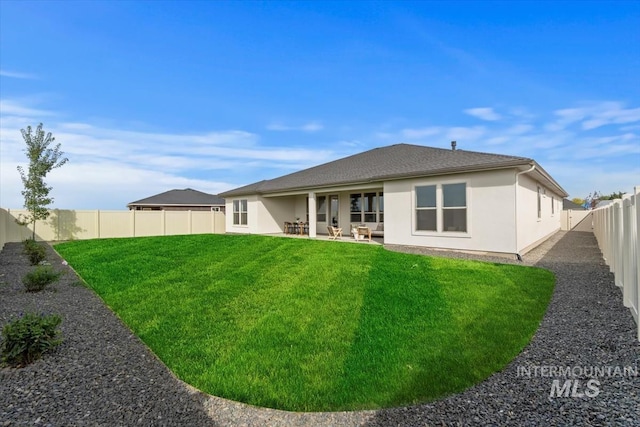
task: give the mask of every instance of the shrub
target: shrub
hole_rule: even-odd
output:
[[[37,265],[44,261],[46,257],[46,251],[43,246],[32,239],[27,239],[23,242],[24,244],[24,251],[27,255],[30,261],[31,265]]]
[[[12,321],[2,329],[2,342],[0,345],[0,352],[2,363],[7,365],[16,367],[25,366],[40,358],[44,353],[61,343],[60,332],[56,329],[63,319],[58,315],[52,315],[46,316],[33,313],[27,313],[22,317]]]
[[[23,283],[27,292],[37,292],[42,290],[50,284],[58,280],[62,273],[60,272],[56,272],[51,266],[39,266],[25,275],[23,278]]]

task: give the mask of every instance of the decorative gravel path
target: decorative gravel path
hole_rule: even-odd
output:
[[[59,282],[43,293],[26,294],[20,280],[29,267],[20,244],[6,244],[0,255],[0,327],[24,310],[62,314],[63,344],[42,359],[23,369],[0,368],[0,427],[18,425],[67,426],[128,426],[132,425],[185,426],[330,426],[504,425],[525,426],[552,425],[609,425],[640,426],[640,377],[631,375],[640,369],[640,345],[636,338],[636,326],[628,309],[623,307],[621,293],[604,263],[589,227],[583,226],[582,231],[560,232],[524,257],[524,263],[548,268],[557,275],[557,284],[551,303],[538,331],[529,346],[503,371],[462,393],[428,404],[376,411],[304,414],[257,408],[200,393],[176,379],[150,351],[102,302],[93,292],[80,285],[74,273],[62,265],[59,256],[49,247],[48,258],[54,266],[68,271]],[[554,379],[562,386],[567,379],[579,381],[574,397],[550,397]],[[551,374],[550,369],[570,368],[578,376],[570,378]],[[611,375],[588,376],[591,369],[612,368]],[[471,255],[436,252],[440,256],[479,258]],[[590,378],[599,382],[590,389],[585,386]],[[395,247],[391,249],[414,252],[418,249]],[[480,258],[507,263],[515,260]],[[625,375],[615,369],[630,368]]]

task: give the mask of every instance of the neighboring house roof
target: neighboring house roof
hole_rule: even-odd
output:
[[[349,184],[358,184],[408,178],[514,167],[535,165],[539,173],[564,196],[568,194],[534,160],[528,158],[470,151],[445,149],[406,144],[397,144],[389,146],[377,148],[277,178],[262,181],[222,193],[223,197],[251,194],[265,194],[335,186]]]
[[[178,206],[182,205],[189,206],[218,206],[226,204],[224,198],[214,195],[187,188],[182,190],[178,189],[171,190],[130,203],[126,206]]]
[[[577,204],[572,201],[567,199],[563,199],[563,210],[587,210],[584,206]]]

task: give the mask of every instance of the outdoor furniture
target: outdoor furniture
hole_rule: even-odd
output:
[[[296,222],[284,222],[284,234],[303,235],[308,235],[309,231],[309,226],[308,222],[294,221]]]
[[[300,223],[298,222],[294,222],[292,223],[291,234],[301,234],[300,227]]]
[[[284,234],[292,234],[293,232],[293,224],[290,222],[284,222]]]
[[[329,234],[329,239],[334,240],[335,240],[342,237],[342,228],[340,228],[332,226],[327,226],[327,227]]]
[[[370,243],[371,241],[371,236],[372,238],[371,230],[369,227],[365,227],[359,226],[357,229],[357,236],[358,236],[357,240],[363,240],[366,238]]]
[[[372,236],[383,237],[384,235],[384,224],[382,223],[378,223],[380,224],[377,224],[376,228],[371,230],[371,232]]]

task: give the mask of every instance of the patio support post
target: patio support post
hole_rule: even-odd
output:
[[[316,232],[317,224],[316,222],[317,218],[316,214],[317,210],[316,205],[316,194],[313,192],[308,193],[309,225],[309,238],[316,238]]]

